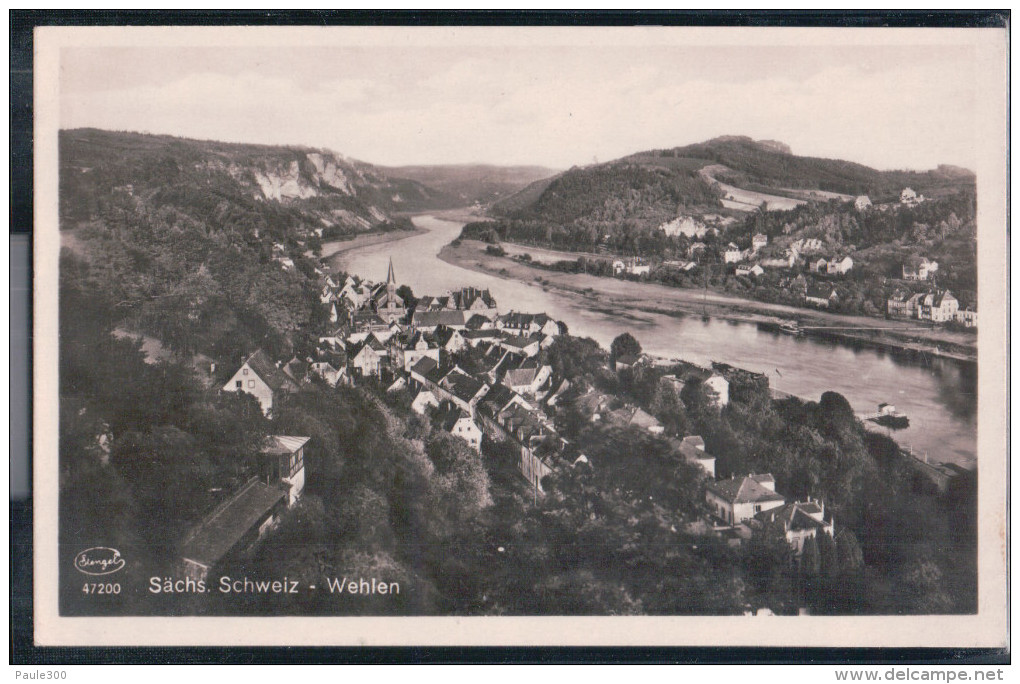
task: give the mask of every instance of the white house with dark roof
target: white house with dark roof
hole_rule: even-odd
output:
[[[927,259],[926,257],[908,261],[902,265],[902,278],[906,280],[928,280],[938,271],[939,265],[937,261]]]
[[[826,272],[831,274],[844,275],[852,270],[854,262],[850,256],[846,256],[841,259],[833,258],[828,264]]]
[[[310,364],[309,368],[309,372],[320,377],[330,386],[335,386],[345,378],[346,374],[346,367],[339,368],[334,367],[329,361],[317,361]]]
[[[735,244],[731,242],[727,245],[723,254],[724,259],[724,263],[738,263],[744,259],[744,252]]]
[[[806,302],[822,307],[827,307],[831,304],[838,303],[839,298],[834,288],[818,283],[811,283],[808,287],[805,293],[805,298]]]
[[[246,358],[238,370],[222,388],[223,391],[234,392],[244,392],[256,396],[266,416],[270,414],[281,393],[294,392],[299,389],[298,384],[275,365],[269,359],[260,348]]]
[[[814,538],[819,534],[828,534],[831,538],[835,535],[834,524],[831,519],[826,519],[824,506],[822,502],[810,499],[806,502],[795,502],[779,507],[763,511],[755,516],[758,521],[768,524],[781,524],[784,535],[798,557],[802,554],[804,543],[808,538]]]
[[[716,457],[707,453],[705,447],[705,443],[702,437],[698,435],[685,436],[680,442],[679,449],[681,454],[687,462],[700,466],[708,475],[714,478],[716,471]]]
[[[706,502],[714,515],[728,525],[736,525],[753,518],[762,512],[785,505],[785,498],[775,491],[775,481],[771,474],[751,474],[747,476],[709,483],[706,488]]]
[[[959,301],[947,290],[924,295],[920,300],[918,315],[921,320],[943,323],[955,320],[959,307]]]
[[[479,451],[481,447],[482,431],[466,411],[450,402],[446,402],[438,410],[435,416],[435,425],[439,428],[462,439],[473,449]]]
[[[541,346],[541,338],[535,335],[528,336],[514,335],[508,335],[504,334],[498,341],[499,346],[508,351],[530,357],[535,356],[539,353]]]
[[[438,408],[439,402],[431,391],[424,388],[418,391],[411,404],[411,409],[422,416],[426,413],[427,407],[432,406]]]

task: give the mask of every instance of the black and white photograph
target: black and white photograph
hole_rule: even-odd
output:
[[[212,643],[497,643],[556,639],[550,618],[572,618],[565,643],[643,639],[662,644],[992,646],[1006,639],[1006,29],[563,28],[462,26],[283,28],[84,27],[37,29],[36,150],[36,385],[36,619],[55,642],[130,645],[133,639]],[[294,633],[264,618],[315,618]]]

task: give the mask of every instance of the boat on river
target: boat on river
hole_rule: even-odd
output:
[[[904,414],[896,410],[894,405],[887,403],[882,403],[878,405],[878,412],[867,417],[866,420],[873,422],[884,427],[895,429],[902,429],[909,426],[909,418]]]

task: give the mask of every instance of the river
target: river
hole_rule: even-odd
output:
[[[438,251],[459,235],[463,223],[416,215],[414,224],[427,232],[400,240],[356,248],[333,257],[338,268],[378,282],[386,278],[388,261],[392,257],[397,283],[410,285],[416,296],[436,295],[468,285],[490,289],[501,311],[543,312],[566,323],[572,335],[592,337],[605,347],[621,332],[631,332],[647,353],[704,364],[716,361],[767,374],[773,388],[816,401],[824,391],[833,390],[845,396],[857,413],[873,413],[880,402],[890,402],[910,417],[910,427],[890,434],[900,443],[934,459],[972,467],[976,458],[976,366],[938,358],[922,362],[875,350],[813,338],[798,338],[762,330],[753,324],[692,316],[680,318],[636,311],[626,316],[590,310],[570,296],[545,290],[539,285],[504,279],[454,266],[437,258]]]

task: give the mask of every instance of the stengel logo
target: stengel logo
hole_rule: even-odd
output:
[[[105,575],[112,574],[122,569],[126,563],[118,550],[107,547],[94,547],[80,552],[74,559],[74,567],[80,572],[90,575]]]

